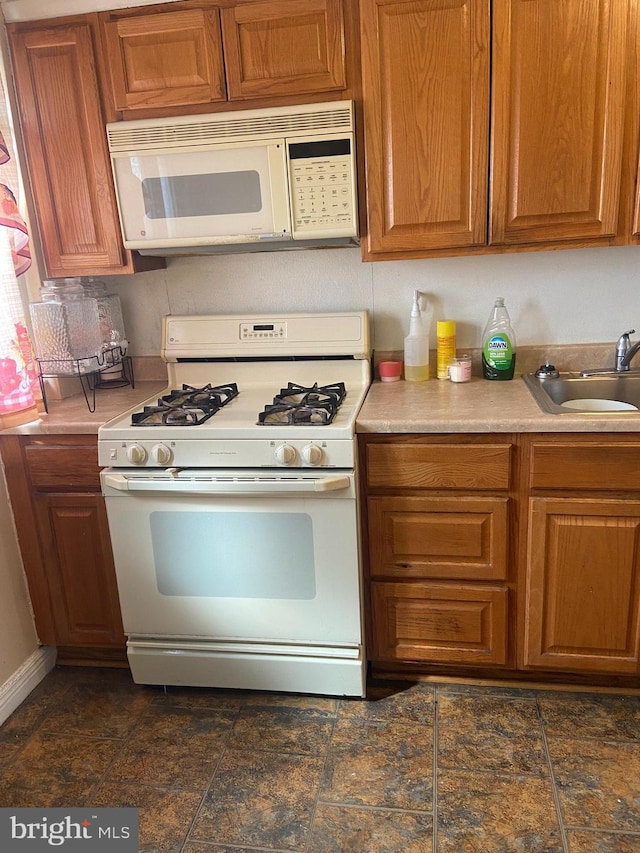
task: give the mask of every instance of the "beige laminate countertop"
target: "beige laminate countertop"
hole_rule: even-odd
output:
[[[164,390],[168,384],[164,381],[146,381],[136,382],[135,388],[130,387],[103,389],[96,389],[96,400],[95,411],[91,414],[82,393],[60,400],[47,399],[49,414],[43,413],[39,420],[1,431],[1,435],[54,434],[96,434],[101,425],[116,416]]]
[[[403,380],[391,383],[373,382],[358,416],[356,425],[357,433],[458,433],[531,432],[640,432],[640,413],[548,414],[541,411],[521,378],[517,376],[510,382],[493,382],[477,377],[466,383],[454,383],[433,378],[425,382],[414,383]],[[28,424],[4,430],[0,434],[95,434],[103,423],[164,390],[167,381],[138,381],[135,388],[96,390],[96,412],[90,413],[82,393],[59,401],[49,400],[49,413]]]
[[[389,383],[374,380],[358,416],[356,427],[358,433],[457,433],[536,432],[640,432],[640,412],[616,412],[580,414],[568,413],[560,415],[548,414],[540,410],[520,375],[509,381],[489,381],[476,376],[466,383],[458,383],[432,378],[425,382],[408,382],[403,380]]]

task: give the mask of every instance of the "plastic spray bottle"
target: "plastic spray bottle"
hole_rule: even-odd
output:
[[[495,301],[494,307],[483,333],[482,340],[482,359],[483,375],[485,379],[494,380],[508,380],[513,379],[516,359],[516,347],[515,334],[511,325],[509,314],[504,304],[504,298],[498,297]]]
[[[409,334],[404,340],[404,369],[405,379],[411,381],[423,381],[429,379],[429,342],[427,329],[420,308],[420,291],[414,289],[414,295],[410,318]]]

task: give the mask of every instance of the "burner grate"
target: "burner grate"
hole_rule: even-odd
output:
[[[132,414],[131,426],[154,426],[158,425],[179,426],[188,426],[202,424],[239,394],[237,383],[230,383],[225,385],[213,386],[209,384],[199,388],[184,384],[181,389],[172,391],[158,400],[157,406],[145,406],[143,411]]]
[[[264,410],[258,414],[258,424],[269,425],[299,424],[320,425],[326,425],[332,422],[342,402],[346,396],[346,389],[344,383],[336,383],[320,386],[316,383],[309,387],[302,386],[296,383],[289,382],[286,388],[282,388],[274,398],[272,403],[265,406]]]

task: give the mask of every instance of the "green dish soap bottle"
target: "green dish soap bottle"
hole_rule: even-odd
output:
[[[482,365],[484,378],[490,380],[511,380],[514,375],[516,356],[516,340],[508,312],[504,304],[504,298],[498,297],[495,301],[494,307],[483,333],[482,340]]]

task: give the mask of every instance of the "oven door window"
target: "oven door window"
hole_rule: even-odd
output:
[[[313,531],[312,519],[305,513],[228,512],[224,513],[158,511],[150,515],[150,528],[158,592],[166,596],[311,600],[316,595]]]

